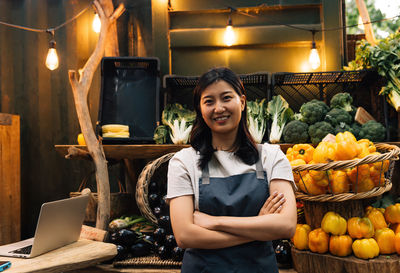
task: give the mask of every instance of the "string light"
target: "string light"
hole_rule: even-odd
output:
[[[318,51],[316,47],[315,36],[315,30],[312,30],[312,45],[309,57],[309,62],[311,66],[311,68],[315,70],[315,69],[319,68],[321,63]]]
[[[92,25],[93,31],[96,33],[100,33],[101,25],[101,21],[98,14],[96,12],[95,14]]]
[[[56,43],[54,37],[54,29],[52,29],[47,31],[51,36],[51,38],[49,44],[49,48],[46,59],[45,63],[47,68],[50,70],[54,70],[58,68],[59,64],[58,56],[57,54],[56,47]]]

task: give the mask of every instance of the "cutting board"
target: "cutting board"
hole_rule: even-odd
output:
[[[355,121],[356,121],[362,125],[363,124],[371,120],[376,120],[362,107],[358,107],[355,116]]]

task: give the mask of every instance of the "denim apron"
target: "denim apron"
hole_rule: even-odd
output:
[[[269,196],[269,188],[265,173],[262,166],[260,158],[256,164],[256,172],[237,175],[221,178],[214,177],[209,177],[209,170],[207,165],[203,170],[202,175],[199,181],[199,211],[214,216],[232,216],[236,217],[257,216],[262,206]],[[181,272],[184,273],[278,273],[278,269],[274,252],[271,241],[255,241],[231,247],[218,249],[199,249],[189,248],[185,250]],[[261,146],[259,146],[259,153],[261,159]]]

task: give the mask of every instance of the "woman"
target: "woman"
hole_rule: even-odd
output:
[[[194,91],[194,105],[197,115],[191,134],[190,142],[192,147],[181,150],[170,160],[168,172],[168,190],[167,199],[169,199],[171,223],[178,246],[186,249],[182,266],[182,272],[278,272],[271,240],[293,237],[297,219],[291,166],[279,146],[270,144],[256,145],[248,131],[246,119],[246,100],[244,87],[239,78],[228,68],[215,68],[202,75]]]

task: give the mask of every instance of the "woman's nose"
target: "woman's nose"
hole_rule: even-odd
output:
[[[216,103],[215,108],[215,112],[220,113],[220,112],[224,112],[225,110],[225,105],[224,107],[223,103]]]

